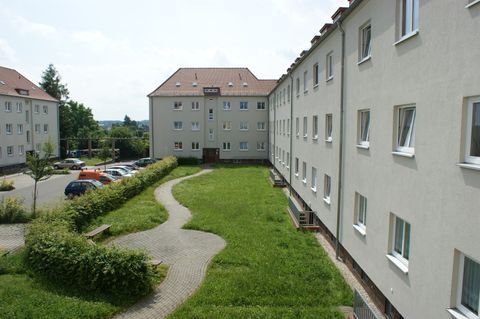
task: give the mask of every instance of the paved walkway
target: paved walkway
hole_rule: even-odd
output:
[[[186,300],[199,286],[204,278],[209,261],[225,247],[225,241],[218,236],[210,233],[180,229],[190,219],[191,215],[188,209],[180,205],[174,198],[171,192],[173,186],[186,179],[210,172],[210,169],[206,169],[194,175],[174,180],[161,185],[155,192],[155,197],[169,211],[169,219],[161,225],[151,230],[127,235],[116,239],[112,243],[121,247],[137,249],[145,249],[153,258],[163,260],[169,267],[167,276],[152,295],[146,298],[115,318],[133,318],[137,319],[144,318],[164,318]]]
[[[3,252],[13,251],[23,246],[24,244],[24,236],[25,224],[2,224],[0,227],[0,254]]]

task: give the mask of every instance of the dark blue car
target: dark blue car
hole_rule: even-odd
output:
[[[71,182],[70,182],[65,189],[64,193],[68,198],[72,198],[76,196],[79,196],[83,194],[88,190],[93,190],[98,189],[103,187],[103,184],[96,180],[76,180]]]

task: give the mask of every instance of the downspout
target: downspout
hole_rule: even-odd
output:
[[[290,197],[292,194],[292,182],[291,184],[292,178],[292,173],[293,165],[294,165],[292,160],[293,158],[293,152],[292,148],[293,144],[293,78],[291,74],[289,75],[290,79],[290,90],[289,94],[290,98],[290,146],[290,157],[289,161],[290,165],[289,174],[289,189]]]
[[[337,261],[341,259],[339,255],[340,243],[340,221],[342,209],[341,210],[343,187],[343,158],[344,154],[343,150],[344,144],[344,127],[345,99],[344,94],[345,80],[344,76],[345,72],[345,30],[343,29],[340,21],[338,21],[337,25],[341,33],[341,86],[340,91],[340,125],[339,148],[339,162],[338,171],[337,210],[336,235],[335,252]]]

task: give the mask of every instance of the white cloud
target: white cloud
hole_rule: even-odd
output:
[[[56,28],[50,25],[39,23],[34,22],[30,21],[23,17],[17,16],[13,21],[16,27],[22,32],[27,33],[31,33],[46,38],[50,38],[58,34],[58,32]]]
[[[15,50],[12,48],[6,40],[0,38],[0,61],[5,61],[12,64],[16,63],[18,61]]]
[[[111,49],[116,46],[121,45],[121,43],[118,43],[104,35],[101,31],[94,30],[90,31],[81,31],[72,33],[72,38],[76,41],[80,43],[85,45],[88,49],[96,53],[102,53],[109,49]]]

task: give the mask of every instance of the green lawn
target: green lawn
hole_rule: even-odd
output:
[[[337,307],[341,305],[352,305],[352,292],[311,233],[298,232],[292,227],[286,211],[287,199],[281,190],[270,185],[267,178],[268,172],[265,167],[227,167],[219,167],[212,173],[183,182],[174,188],[174,195],[183,204],[192,210],[193,218],[186,227],[216,233],[227,241],[227,247],[214,258],[208,270],[205,281],[199,291],[168,318],[343,318]]]
[[[169,217],[163,206],[156,201],[154,195],[154,190],[161,184],[173,179],[197,173],[202,169],[198,166],[179,166],[157,183],[150,187],[118,209],[111,212],[94,220],[88,229],[89,230],[93,229],[103,224],[112,224],[109,235],[114,236],[150,229],[164,222]]]

